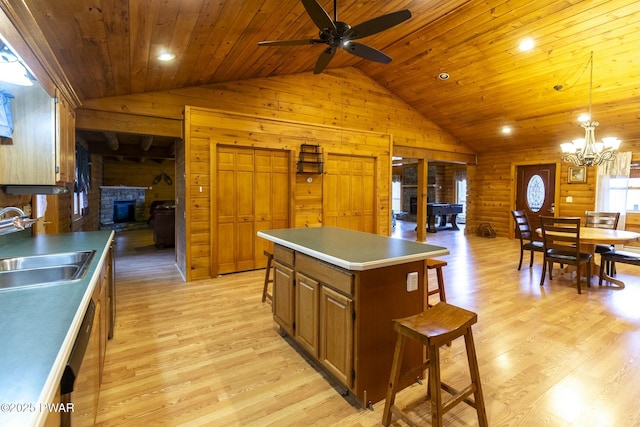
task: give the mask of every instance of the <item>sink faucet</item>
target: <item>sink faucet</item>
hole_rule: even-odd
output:
[[[4,217],[5,214],[11,212],[17,213],[19,215],[6,219],[0,220],[0,234],[4,234],[22,230],[30,226],[38,220],[34,219],[27,218],[27,217],[23,210],[19,209],[20,208],[10,206],[0,209],[0,218]]]
[[[16,207],[8,206],[10,207],[6,207],[0,210],[0,218],[4,216],[6,213],[10,212],[14,212],[18,214],[20,217],[25,216],[25,215],[24,211]]]

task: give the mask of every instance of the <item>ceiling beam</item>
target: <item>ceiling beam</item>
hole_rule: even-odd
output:
[[[140,144],[140,148],[144,151],[148,151],[152,144],[154,139],[153,135],[146,135],[142,137]]]
[[[103,143],[95,141],[88,142],[89,149],[92,154],[107,156],[118,156],[124,158],[140,158],[142,157],[158,159],[174,159],[174,156],[170,154],[170,147],[165,148],[161,147],[151,147],[146,151],[141,151],[139,147],[134,145],[121,145],[117,151],[112,151]]]
[[[118,139],[116,134],[112,132],[105,132],[104,135],[106,139],[107,144],[110,149],[114,151],[118,150],[119,146],[119,144]]]

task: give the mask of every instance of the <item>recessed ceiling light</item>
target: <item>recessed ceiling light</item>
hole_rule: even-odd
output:
[[[533,48],[535,44],[533,39],[531,38],[526,38],[521,41],[519,45],[519,49],[522,51],[527,51],[533,49]]]
[[[158,57],[159,60],[164,61],[169,61],[175,58],[175,54],[174,54],[167,52],[163,52],[165,53],[161,53]]]
[[[449,74],[445,72],[443,72],[439,74],[438,77],[440,80],[448,80],[449,78]]]

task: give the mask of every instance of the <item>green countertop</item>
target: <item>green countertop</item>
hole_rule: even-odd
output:
[[[258,236],[294,250],[349,270],[359,271],[389,266],[449,254],[448,248],[399,239],[333,227],[317,227],[315,228],[293,228],[262,231],[258,232]]]
[[[16,256],[43,254],[81,250],[97,250],[84,278],[78,282],[53,284],[30,288],[0,290],[0,422],[1,426],[35,426],[43,423],[49,413],[39,405],[51,402],[58,388],[62,374],[95,286],[99,279],[100,271],[113,237],[113,231],[97,231],[93,232],[81,232],[8,239],[9,235],[0,240],[0,258]]]

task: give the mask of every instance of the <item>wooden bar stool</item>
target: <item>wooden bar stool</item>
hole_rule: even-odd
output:
[[[398,333],[382,421],[383,425],[388,426],[394,413],[410,425],[418,425],[394,404],[400,381],[407,377],[414,378],[427,368],[429,377],[427,395],[431,405],[432,426],[442,427],[443,423],[443,415],[459,403],[463,402],[475,408],[480,426],[484,427],[488,425],[486,412],[482,393],[479,373],[471,326],[477,322],[477,314],[472,312],[440,301],[430,309],[413,316],[393,321],[393,327]],[[471,380],[471,384],[460,391],[441,381],[440,368],[439,348],[448,342],[461,336],[464,337]],[[400,378],[400,373],[404,350],[407,338],[418,341],[427,347],[427,362],[411,369]],[[441,390],[444,390],[452,396],[444,403]],[[472,394],[474,399],[469,399]]]
[[[263,304],[268,298],[272,302],[272,295],[268,291],[268,287],[269,283],[273,283],[273,279],[270,278],[270,274],[273,266],[273,254],[265,250],[264,254],[267,258],[267,264],[265,274],[264,284],[263,289],[262,300]]]
[[[429,296],[432,295],[439,294],[439,298],[441,302],[446,302],[446,298],[444,282],[443,273],[442,268],[447,265],[447,261],[436,259],[427,259],[426,261],[428,270],[436,269],[437,278],[437,283],[438,287],[432,290],[426,289],[426,301],[427,307],[431,307],[433,305],[429,303]]]

